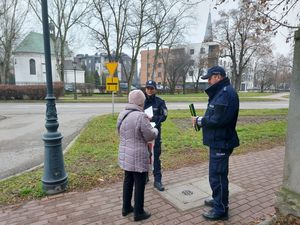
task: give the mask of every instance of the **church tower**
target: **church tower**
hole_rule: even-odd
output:
[[[209,68],[213,66],[218,65],[219,57],[219,47],[220,47],[218,43],[213,41],[212,23],[211,16],[211,12],[209,11],[206,28],[205,35],[202,43],[201,46],[200,54],[207,58],[207,67]]]
[[[207,23],[206,25],[206,29],[204,38],[203,42],[212,42],[213,40],[212,27],[211,16],[211,12],[209,11]]]

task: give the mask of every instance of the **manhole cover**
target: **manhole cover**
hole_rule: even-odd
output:
[[[183,193],[182,194],[186,195],[187,196],[193,195],[193,192],[189,190],[185,190],[181,192]]]

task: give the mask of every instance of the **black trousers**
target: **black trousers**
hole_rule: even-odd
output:
[[[228,198],[229,192],[228,188],[229,184],[228,177],[229,168],[228,170],[229,164],[229,158],[233,150],[234,149],[224,149],[210,148],[209,165],[209,180],[210,186],[212,190],[212,196],[214,200],[214,210],[218,213],[222,214],[228,210]]]
[[[142,214],[144,211],[144,195],[146,180],[146,176],[147,172],[141,172],[143,173],[129,171],[125,171],[123,187],[123,209],[126,210],[130,209],[132,205],[131,206],[131,201],[133,193],[133,185],[134,187],[134,213],[135,215]]]

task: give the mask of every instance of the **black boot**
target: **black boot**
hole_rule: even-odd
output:
[[[161,182],[154,182],[154,186],[157,190],[162,191],[166,190],[165,189]]]
[[[204,205],[211,207],[214,207],[214,200],[212,199],[207,200],[209,199],[205,200],[204,201]]]
[[[223,213],[215,213],[217,212],[213,209],[208,212],[203,213],[202,215],[205,219],[210,220],[227,220],[228,218],[228,210],[227,210]]]
[[[122,208],[122,216],[126,216],[131,213],[133,212],[133,207],[131,206],[130,208],[126,209]]]
[[[147,219],[151,216],[151,214],[145,211],[141,214],[135,214],[134,217],[134,221],[139,221]]]

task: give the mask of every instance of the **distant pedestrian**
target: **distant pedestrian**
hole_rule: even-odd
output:
[[[203,214],[204,218],[211,220],[228,219],[228,198],[229,194],[228,185],[228,172],[229,157],[235,147],[239,146],[239,139],[236,130],[236,126],[239,110],[239,99],[236,92],[230,83],[229,79],[226,75],[225,70],[219,66],[214,66],[208,70],[207,75],[200,77],[203,79],[208,79],[208,84],[210,85],[205,91],[209,97],[207,109],[203,117],[192,117],[192,123],[195,127],[196,124],[202,128],[203,136],[203,144],[209,146],[209,181],[212,192],[212,199],[208,200],[205,200],[205,205],[212,207],[210,211]]]
[[[144,93],[140,90],[134,90],[129,93],[128,100],[129,104],[126,105],[125,109],[119,115],[117,121],[117,127],[120,140],[119,149],[119,165],[124,171],[123,196],[123,200],[122,215],[126,217],[129,213],[134,212],[134,220],[137,221],[143,220],[148,218],[152,215],[144,210],[144,195],[146,180],[146,175],[149,168],[149,161],[148,142],[154,140],[158,134],[158,130],[152,127],[148,118],[143,109],[145,98]],[[131,203],[133,191],[134,186],[134,208]]]
[[[165,101],[158,97],[156,94],[157,89],[156,82],[152,80],[150,80],[146,82],[146,98],[145,102],[144,109],[146,109],[152,106],[153,112],[153,116],[150,121],[155,123],[155,127],[158,129],[159,133],[156,139],[155,138],[155,143],[153,151],[153,168],[154,182],[154,186],[157,190],[162,191],[165,189],[162,183],[161,161],[160,159],[161,151],[161,124],[166,120],[168,111],[166,106]]]

